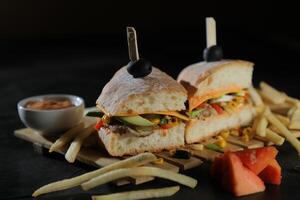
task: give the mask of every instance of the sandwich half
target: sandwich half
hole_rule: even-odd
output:
[[[178,81],[188,90],[188,100],[189,104],[188,113],[190,120],[187,124],[186,128],[185,139],[187,143],[195,143],[215,135],[223,129],[228,129],[246,125],[250,123],[255,115],[255,110],[248,94],[247,90],[252,84],[253,63],[247,61],[237,60],[220,60],[222,61],[208,62],[202,62],[188,66],[178,75]]]
[[[183,115],[181,111],[185,110],[185,103],[187,100],[187,92],[185,88],[165,73],[154,67],[149,75],[141,78],[135,78],[128,73],[125,66],[118,70],[109,82],[105,86],[96,102],[97,106],[101,112],[96,128],[102,141],[110,155],[115,156],[132,155],[148,151],[155,152],[165,149],[173,149],[184,145],[185,141],[184,135],[185,129],[185,121],[189,120],[187,116]]]

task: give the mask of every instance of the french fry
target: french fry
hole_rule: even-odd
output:
[[[265,114],[266,117],[269,122],[278,128],[280,132],[294,147],[297,151],[300,156],[300,141],[296,138],[294,134],[289,131],[279,120],[275,117],[273,113],[272,114],[270,110],[267,106],[267,112]]]
[[[52,144],[49,150],[50,153],[54,151],[58,151],[64,146],[74,139],[75,138],[77,133],[83,129],[84,125],[84,123],[83,122],[72,128],[65,133]]]
[[[300,131],[298,130],[291,130],[291,132],[296,136],[294,137],[300,138]]]
[[[290,118],[291,118],[294,113],[297,109],[297,107],[292,107],[292,109],[291,107],[287,113],[287,117]]]
[[[279,135],[275,132],[267,128],[266,131],[266,136],[265,138],[270,141],[274,143],[275,145],[279,145],[279,146],[283,144],[285,140],[284,138]]]
[[[298,130],[300,129],[300,121],[291,121],[290,125],[288,127],[289,129]]]
[[[281,104],[285,102],[286,96],[281,92],[277,90],[271,86],[264,82],[261,82],[260,85],[261,90],[260,93],[263,98],[272,103],[277,104]]]
[[[65,159],[70,163],[73,163],[76,159],[77,154],[78,154],[83,143],[85,138],[87,138],[94,130],[94,125],[90,125],[90,126],[83,130],[84,131],[76,136],[76,137],[69,147],[65,155]]]
[[[117,193],[106,195],[104,195],[92,196],[92,200],[114,200],[118,199],[127,200],[133,200],[144,199],[155,198],[166,197],[174,195],[175,193],[179,191],[180,187],[178,186],[174,186],[172,187],[168,187],[156,189],[148,189],[144,190],[132,191],[127,192]]]
[[[48,184],[36,190],[31,196],[36,197],[42,194],[50,193],[52,192],[59,191],[75,187],[95,177],[113,170],[121,168],[130,167],[135,167],[140,166],[154,161],[158,158],[157,157],[151,153],[144,153],[137,155],[121,161],[112,164],[101,168],[91,172],[83,174],[74,178],[66,179]]]
[[[290,118],[290,122],[288,126],[289,129],[300,129],[300,110],[298,107],[297,110],[296,108],[292,114],[291,114]]]
[[[266,135],[266,129],[268,125],[268,122],[266,118],[264,117],[260,117],[260,118],[257,125],[256,134],[262,137],[265,137]]]
[[[103,184],[122,178],[126,177],[139,176],[151,176],[158,177],[174,181],[192,188],[196,187],[197,183],[197,180],[182,174],[177,173],[170,171],[154,167],[138,167],[134,168],[127,168],[117,169],[101,175],[94,178],[82,184],[81,185],[82,189],[86,191]]]
[[[266,108],[265,105],[261,114],[258,118],[257,124],[256,127],[256,133],[258,136],[265,137],[266,135],[266,129],[268,125],[268,122],[264,115],[266,111]]]
[[[300,129],[300,121],[291,121],[290,125],[288,127],[289,129],[298,130]]]
[[[290,123],[290,119],[287,117],[280,114],[274,114],[280,122],[284,124],[286,126],[288,126]]]
[[[264,104],[260,96],[257,92],[255,88],[252,86],[248,88],[248,91],[251,98],[252,99],[255,106],[260,106]]]
[[[275,132],[280,134],[281,135],[282,135],[281,131],[275,126],[271,124],[268,126],[269,129]]]
[[[288,112],[293,106],[289,104],[285,103],[281,104],[267,104],[270,108],[272,111],[273,112],[278,114],[287,115]]]
[[[286,95],[286,102],[298,108],[300,108],[300,100]]]

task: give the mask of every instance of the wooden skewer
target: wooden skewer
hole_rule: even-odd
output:
[[[208,48],[217,44],[216,35],[216,23],[213,17],[207,17],[206,20],[206,34],[207,48]]]
[[[127,37],[128,45],[129,57],[131,61],[135,61],[139,59],[139,56],[137,42],[137,38],[135,29],[132,27],[127,27]]]

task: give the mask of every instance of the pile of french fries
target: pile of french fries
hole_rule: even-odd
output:
[[[69,163],[73,163],[75,161],[78,154],[85,141],[87,141],[90,136],[94,133],[95,133],[94,124],[95,123],[89,122],[81,122],[80,124],[74,127],[66,132],[57,139],[51,146],[49,150],[49,153],[62,151],[63,148],[68,146],[68,148],[65,154],[65,158]]]
[[[297,139],[300,135],[300,100],[290,97],[286,94],[276,89],[264,82],[261,82],[258,89],[253,88],[253,87],[249,89],[249,93],[256,107],[258,114],[253,123],[252,128],[255,135],[254,137],[258,139],[264,140],[268,140],[276,145],[282,145],[284,142],[286,140],[291,143],[300,156],[300,141]]]
[[[79,186],[86,191],[106,183],[119,179],[126,177],[151,176],[158,177],[170,180],[192,188],[195,188],[197,184],[197,180],[182,174],[159,168],[155,167],[148,167],[142,166],[151,163],[156,162],[158,159],[154,154],[150,153],[143,153],[138,155],[137,155],[101,168],[91,172],[75,177],[68,179],[64,179],[60,181],[54,182],[44,186],[36,190],[32,195],[34,197],[44,194],[67,189]],[[92,196],[92,199],[103,199],[107,200],[116,199],[125,199],[129,200],[136,199],[144,199],[145,197],[149,198],[170,196],[176,193],[181,188],[178,186],[173,186],[175,187],[170,187],[154,189],[127,192],[104,195]]]

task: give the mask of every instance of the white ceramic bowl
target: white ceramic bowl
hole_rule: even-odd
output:
[[[26,98],[18,102],[17,107],[19,116],[21,120],[25,125],[25,126],[35,130],[44,134],[49,134],[60,133],[78,124],[82,120],[84,112],[84,100],[80,97],[72,95],[64,94],[51,94],[47,95],[43,95]],[[67,108],[60,109],[50,110],[42,110],[27,108],[25,106],[28,101],[39,101],[45,98],[49,99],[58,99],[65,98],[71,101],[75,105]]]

